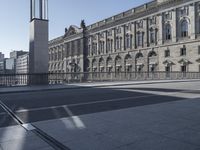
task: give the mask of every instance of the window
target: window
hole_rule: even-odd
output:
[[[180,10],[180,12],[181,16],[186,15],[186,11],[183,9],[184,10]]]
[[[121,27],[118,27],[117,29],[117,33],[121,33]]]
[[[198,53],[200,56],[200,46],[198,46]]]
[[[132,40],[132,35],[127,34],[126,37],[126,48],[131,48]]]
[[[165,69],[166,72],[170,72],[170,66],[166,66]]]
[[[197,7],[198,11],[200,11],[200,5],[199,3]]]
[[[121,51],[122,47],[122,37],[120,37],[120,45],[119,46],[121,47],[119,47]]]
[[[181,72],[186,72],[186,65],[182,65],[184,66],[181,66]]]
[[[165,50],[165,57],[170,57],[170,50]]]
[[[116,39],[116,49],[120,49],[120,41],[118,36]]]
[[[112,36],[112,30],[111,28],[108,32],[108,36]]]
[[[167,20],[171,20],[171,12],[167,12],[166,14],[165,12],[165,19]]]
[[[138,29],[139,28],[143,28],[143,21],[139,21],[137,24]]]
[[[137,46],[143,46],[143,33],[141,32],[140,31],[137,35]]]
[[[167,40],[171,40],[171,25],[169,24],[168,23],[165,27],[165,39]]]
[[[150,43],[155,43],[155,32],[152,28],[150,31]]]
[[[126,29],[127,31],[131,31],[131,24],[130,22],[127,26],[126,24]]]
[[[199,31],[198,32],[200,35],[200,17],[198,17],[198,24],[199,22],[198,29]]]
[[[180,49],[180,56],[185,56],[186,54],[186,47],[184,45],[184,47]]]
[[[200,71],[200,64],[199,66],[199,73]]]
[[[181,24],[181,37],[187,37],[188,35],[188,22],[185,20],[183,20]]]

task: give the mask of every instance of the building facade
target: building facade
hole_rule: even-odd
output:
[[[11,52],[10,53],[10,58],[12,58],[16,59],[20,56],[28,53],[27,51],[19,50],[15,50]]]
[[[19,74],[25,74],[29,73],[29,53],[25,53],[27,54],[21,55],[16,59],[16,73]]]
[[[190,72],[200,72],[200,0],[155,0],[135,8],[129,10],[88,26],[85,26],[83,21],[80,27],[70,26],[69,29],[65,29],[65,35],[49,41],[49,72],[54,73],[81,72],[145,72],[164,71],[169,72],[173,71]]]
[[[4,55],[1,51],[0,54],[0,61],[4,59]]]

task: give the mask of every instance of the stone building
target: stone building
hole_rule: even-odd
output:
[[[155,0],[140,6],[87,26],[86,27],[82,21],[81,27],[71,26],[67,29],[65,29],[65,35],[49,41],[49,72],[54,73],[81,72],[145,72],[164,71],[168,72],[172,71],[191,72],[200,72],[200,0]]]

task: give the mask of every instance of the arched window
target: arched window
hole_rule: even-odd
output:
[[[182,20],[181,27],[181,37],[187,37],[188,35],[188,23],[185,19],[183,22]]]
[[[171,36],[172,38],[171,33],[171,25],[169,24],[168,23],[165,27],[165,39],[167,40],[171,40]]]

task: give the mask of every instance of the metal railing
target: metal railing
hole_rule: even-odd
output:
[[[25,85],[44,84],[63,84],[76,83],[91,82],[95,82],[116,81],[136,81],[141,80],[139,81],[148,80],[170,80],[191,79],[200,79],[200,73],[198,72],[85,72],[81,73],[58,73],[38,74],[0,74],[0,86],[21,86]]]

